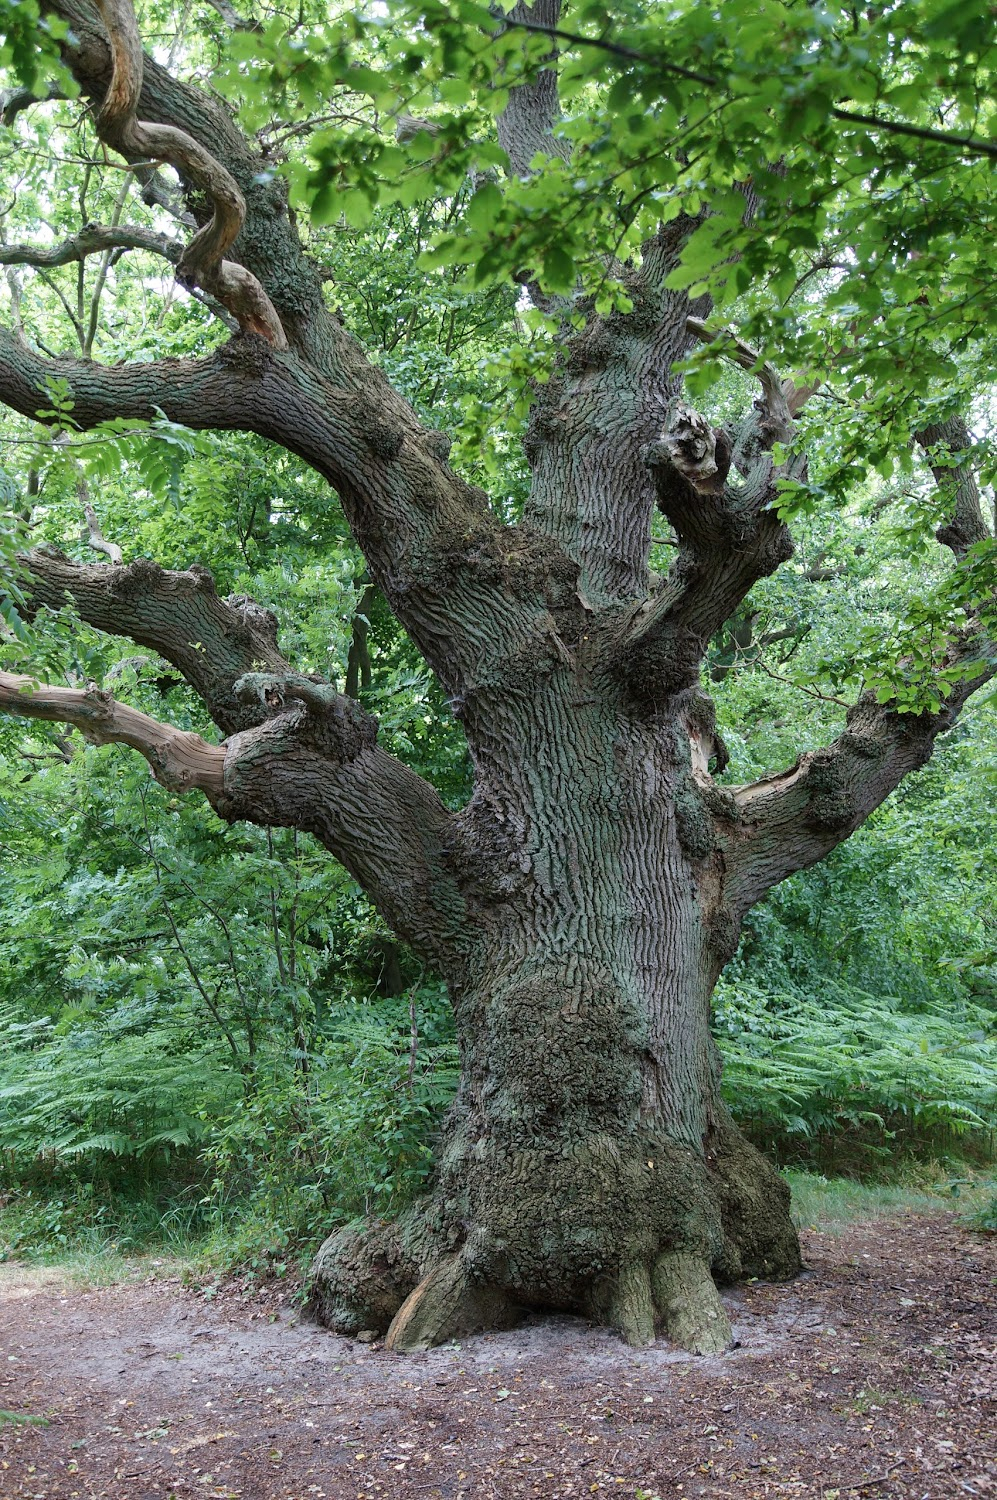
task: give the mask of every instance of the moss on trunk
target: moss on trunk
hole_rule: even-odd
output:
[[[320,1320],[344,1333],[377,1328],[395,1349],[420,1348],[486,1328],[508,1326],[527,1310],[571,1311],[616,1328],[630,1344],[649,1343],[657,1328],[695,1352],[717,1352],[729,1343],[729,1328],[712,1277],[728,1281],[741,1274],[787,1277],[800,1268],[799,1246],[789,1215],[788,1191],[782,1179],[739,1134],[716,1096],[705,1101],[711,1124],[699,1148],[673,1137],[648,1111],[641,1083],[645,1032],[629,994],[605,980],[567,990],[526,967],[518,976],[494,983],[463,1006],[463,1019],[491,1020],[464,1038],[466,1064],[463,1085],[445,1128],[433,1190],[392,1224],[378,1222],[341,1231],[324,1244],[314,1267],[313,1308]]]

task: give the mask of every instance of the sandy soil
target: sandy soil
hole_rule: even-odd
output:
[[[421,1355],[395,1356],[302,1323],[291,1309],[231,1290],[211,1300],[174,1280],[146,1280],[88,1292],[70,1291],[57,1275],[15,1265],[0,1268],[0,1494],[49,1500],[151,1500],[229,1497],[250,1500],[491,1500],[497,1497],[619,1496],[623,1500],[798,1496],[823,1500],[957,1500],[997,1494],[997,1237],[970,1234],[946,1217],[870,1221],[837,1235],[806,1235],[807,1274],[789,1285],[749,1284],[728,1298],[739,1346],[723,1358],[695,1359],[662,1344],[637,1352],[579,1320],[557,1317]]]

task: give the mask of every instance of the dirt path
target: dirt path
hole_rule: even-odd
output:
[[[234,1297],[211,1300],[174,1282],[146,1282],[75,1293],[27,1268],[0,1267],[0,1408],[49,1422],[0,1425],[0,1496],[50,1500],[163,1500],[233,1496],[245,1500],[503,1500],[507,1497],[617,1496],[624,1500],[787,1496],[831,1500],[947,1500],[997,1495],[997,1238],[967,1234],[946,1217],[867,1222],[842,1234],[805,1237],[810,1272],[790,1286],[749,1285],[729,1300],[740,1347],[722,1359],[694,1359],[661,1345],[637,1352],[578,1320],[559,1318],[422,1355],[395,1356],[351,1342]]]

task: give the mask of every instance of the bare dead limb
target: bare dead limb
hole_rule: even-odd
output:
[[[201,736],[165,725],[141,712],[116,701],[111,694],[92,687],[81,690],[37,684],[29,677],[0,672],[0,711],[23,717],[72,724],[93,744],[124,743],[144,755],[157,780],[174,791],[202,790],[213,802],[223,795],[224,748],[206,742]]]
[[[94,550],[105,554],[113,565],[121,565],[123,561],[122,549],[116,544],[105,538],[95,511],[91,503],[85,498],[86,494],[85,482],[81,481],[81,496],[84,514],[87,525],[87,538],[89,546]]]

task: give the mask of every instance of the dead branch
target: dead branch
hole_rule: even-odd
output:
[[[123,743],[141,752],[162,784],[176,791],[200,789],[213,801],[223,795],[224,748],[207,743],[201,736],[165,725],[145,714],[115,700],[112,695],[92,685],[82,690],[37,684],[29,677],[0,672],[0,711],[20,716],[75,725],[92,744]]]

